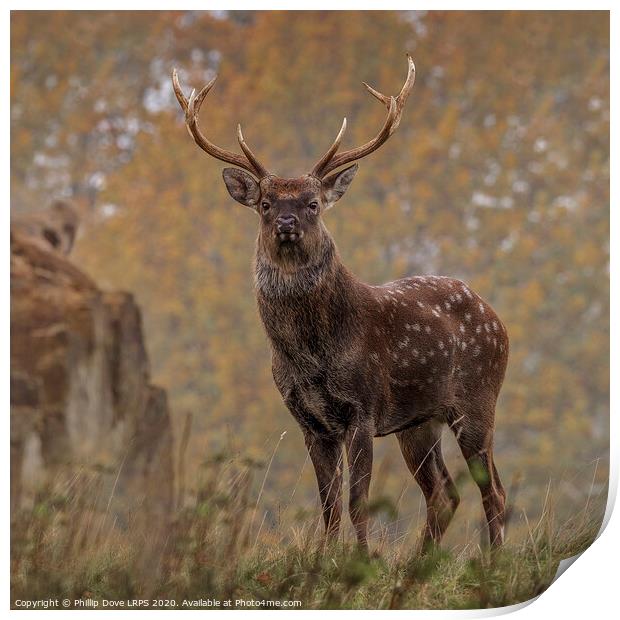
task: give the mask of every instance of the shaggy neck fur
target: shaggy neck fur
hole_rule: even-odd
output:
[[[256,290],[258,295],[271,300],[293,297],[302,297],[316,293],[318,289],[330,286],[334,281],[339,270],[343,268],[338,255],[336,247],[330,235],[326,233],[319,248],[310,254],[295,246],[283,248],[281,254],[273,257],[271,252],[265,251],[259,235],[254,265]]]
[[[269,256],[261,252],[258,245],[255,263],[255,284],[259,312],[273,348],[292,363],[291,369],[300,376],[311,377],[318,374],[323,363],[334,358],[335,352],[343,347],[345,342],[350,341],[355,330],[354,326],[359,324],[360,305],[355,298],[359,284],[340,260],[335,244],[329,235],[324,235],[321,250],[314,255],[314,259],[291,271],[288,264],[286,269],[270,260]]]

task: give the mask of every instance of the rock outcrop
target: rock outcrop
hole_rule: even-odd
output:
[[[150,383],[148,360],[143,339],[140,311],[129,293],[103,292],[65,256],[15,231],[11,235],[11,502],[13,510],[32,502],[32,490],[46,480],[70,480],[86,470],[98,471],[104,491],[97,494],[102,509],[113,512],[120,525],[138,514],[151,520],[169,514],[173,501],[173,469],[171,424],[165,392]]]

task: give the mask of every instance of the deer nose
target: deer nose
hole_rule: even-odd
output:
[[[290,233],[294,232],[296,228],[298,223],[298,219],[296,215],[290,214],[286,214],[278,217],[276,221],[276,225],[278,233]]]

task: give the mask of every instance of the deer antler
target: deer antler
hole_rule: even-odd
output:
[[[408,65],[408,73],[405,81],[398,96],[386,96],[374,89],[364,82],[366,89],[376,98],[387,107],[388,111],[387,117],[383,126],[377,135],[371,140],[361,146],[348,150],[336,155],[346,128],[346,117],[333,144],[313,168],[311,175],[322,178],[333,170],[351,162],[362,158],[376,150],[385,143],[400,124],[403,108],[415,81],[415,66],[411,57],[407,53]]]
[[[219,147],[208,140],[199,129],[197,117],[204,99],[215,83],[217,76],[204,86],[197,95],[193,89],[188,101],[183,93],[179,83],[177,71],[173,68],[172,77],[173,87],[177,99],[185,114],[185,122],[189,133],[199,147],[212,156],[220,160],[247,170],[261,179],[270,174],[259,161],[245,142],[240,125],[238,125],[237,135],[240,146],[246,156],[244,156],[228,151]]]

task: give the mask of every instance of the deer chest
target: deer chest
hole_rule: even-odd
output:
[[[345,431],[355,413],[357,406],[357,400],[354,394],[349,394],[345,388],[332,378],[328,379],[325,373],[321,372],[311,376],[297,375],[293,372],[279,378],[274,366],[274,377],[286,404],[289,410],[301,426],[306,430],[316,434],[338,434]]]

